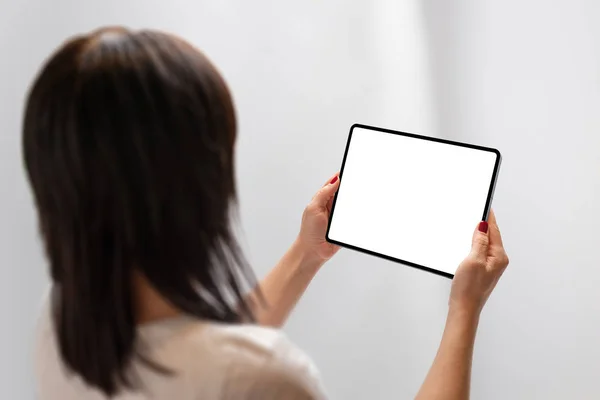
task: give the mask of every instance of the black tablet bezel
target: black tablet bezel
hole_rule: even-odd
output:
[[[340,183],[340,188],[343,183],[343,174],[346,161],[353,132],[355,128],[359,128],[424,140],[467,148],[494,153],[497,156],[485,206],[483,211],[482,220],[487,221],[489,212],[493,198],[501,162],[502,158],[501,154],[497,149],[460,142],[437,138],[429,137],[421,135],[382,128],[361,124],[353,124],[350,129],[339,175]],[[336,192],[332,205],[326,235],[326,240],[330,243],[384,259],[400,263],[405,265],[448,278],[453,279],[454,274],[448,273],[404,260],[393,257],[334,240],[329,237],[329,232],[335,209],[338,193]]]

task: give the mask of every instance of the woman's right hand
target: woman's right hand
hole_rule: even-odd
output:
[[[471,252],[458,268],[452,283],[450,299],[450,310],[473,312],[479,314],[504,271],[509,264],[509,260],[504,248],[493,210],[489,214],[488,222],[481,222],[475,230],[473,237]]]
[[[449,312],[441,344],[433,364],[416,398],[420,400],[445,399],[469,399],[472,356],[480,312],[507,266],[509,261],[505,251],[493,211],[490,211],[488,222],[482,221],[474,232],[471,252],[458,268],[452,283]]]

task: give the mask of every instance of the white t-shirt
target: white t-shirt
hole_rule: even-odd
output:
[[[185,316],[141,326],[138,330],[138,334],[153,361],[174,371],[176,375],[166,376],[145,367],[136,368],[145,391],[121,393],[115,400],[274,400],[278,399],[295,400],[321,400],[325,398],[318,373],[310,358],[290,341],[281,331],[253,325],[233,325],[202,322]],[[105,400],[104,396],[99,392],[90,388],[79,378],[67,372],[60,359],[51,321],[46,309],[40,320],[36,350],[37,395],[40,400]]]

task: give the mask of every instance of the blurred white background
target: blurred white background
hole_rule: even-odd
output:
[[[600,397],[600,287],[599,216],[594,210],[600,199],[600,42],[600,3],[593,0],[548,1],[536,0],[403,0],[356,1],[130,0],[78,1],[72,0],[0,2],[0,185],[0,321],[0,399],[34,399],[30,351],[36,314],[47,282],[46,267],[39,244],[34,213],[20,155],[20,122],[25,91],[44,58],[69,35],[107,24],[163,29],[179,34],[203,49],[222,71],[234,93],[239,117],[238,174],[246,247],[260,277],[275,263],[295,237],[303,207],[322,183],[339,168],[348,129],[355,122],[450,138],[500,148],[504,157],[494,204],[512,263],[485,309],[476,346],[473,379],[473,399],[596,399]],[[317,360],[332,399],[407,399],[414,396],[434,356],[443,327],[450,280],[349,251],[343,251],[317,276],[285,330]]]

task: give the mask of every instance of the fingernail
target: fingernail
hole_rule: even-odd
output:
[[[338,175],[334,176],[332,180],[331,179],[330,184],[334,184],[338,179],[338,176],[336,176]]]
[[[478,228],[480,232],[485,233],[487,233],[488,229],[488,222],[484,221],[481,221],[479,224]]]

